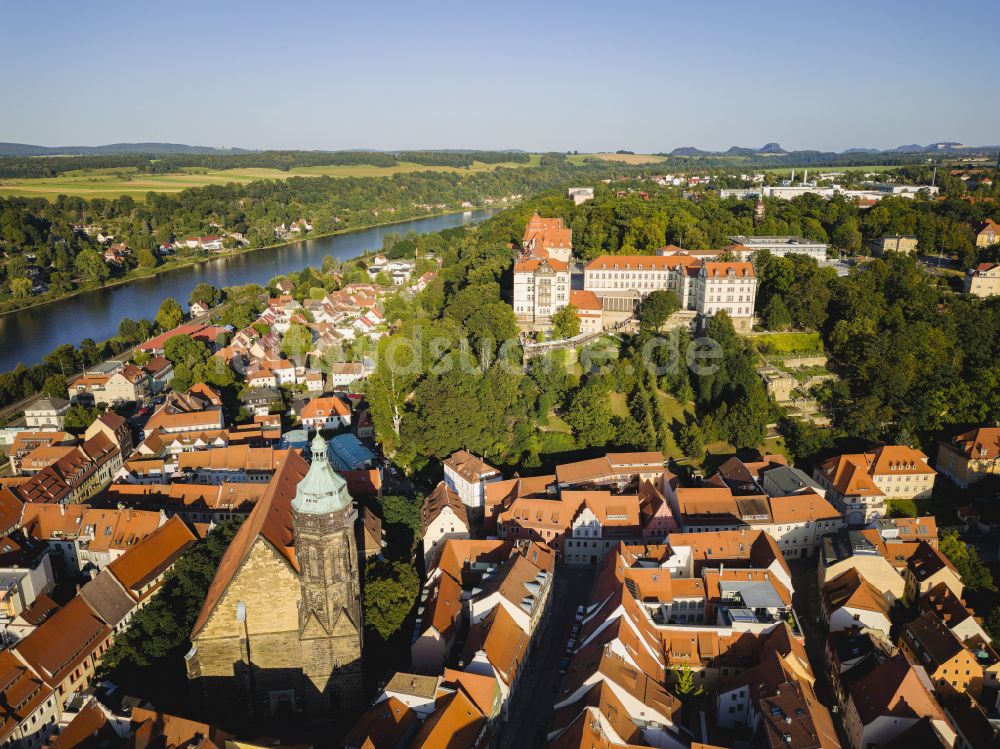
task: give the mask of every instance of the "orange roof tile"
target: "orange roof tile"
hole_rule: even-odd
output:
[[[161,575],[186,551],[194,545],[196,537],[178,516],[173,517],[107,566],[126,589],[139,599],[141,589],[155,578]]]

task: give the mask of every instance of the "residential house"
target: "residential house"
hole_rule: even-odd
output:
[[[196,301],[191,303],[189,309],[189,317],[193,320],[208,314],[211,310],[211,307],[202,301]]]
[[[43,746],[57,726],[61,713],[60,701],[51,686],[40,678],[36,672],[15,655],[11,649],[0,650],[0,745],[14,749],[37,749]]]
[[[953,692],[968,693],[978,699],[983,692],[985,670],[998,664],[997,654],[983,641],[977,642],[975,653],[949,629],[933,611],[925,611],[914,620],[903,625],[899,641],[899,647],[913,663],[922,667],[935,686],[935,690],[946,695]]]
[[[268,483],[289,454],[289,450],[278,450],[272,447],[252,447],[244,444],[221,448],[180,453],[177,460],[178,470],[189,482],[207,484],[221,484],[229,482],[242,483]]]
[[[908,254],[912,254],[916,252],[918,243],[917,238],[913,236],[895,234],[882,236],[871,243],[872,254],[876,257],[883,257],[890,253]]]
[[[187,432],[201,432],[215,430],[221,430],[225,428],[224,417],[220,407],[212,407],[206,410],[190,411],[180,411],[168,403],[155,412],[146,423],[143,428],[143,439],[158,430],[167,434],[173,434]]]
[[[863,525],[886,515],[887,499],[922,499],[931,497],[936,473],[928,464],[928,456],[918,450],[903,446],[884,445],[869,453],[839,455],[820,464],[814,469],[814,478],[828,492],[828,496],[850,525]]]
[[[358,525],[358,532],[359,536],[358,545],[359,553],[363,560],[380,555],[387,544],[381,520],[369,507],[363,506],[360,511],[361,521]],[[348,490],[353,496],[357,496],[351,489],[351,485],[348,481]]]
[[[935,464],[936,468],[963,489],[991,475],[1000,476],[1000,427],[980,427],[957,435],[948,442],[939,443],[938,456]]]
[[[972,612],[961,598],[951,591],[947,584],[942,582],[927,590],[919,599],[919,607],[922,612],[927,611],[933,612],[951,632],[964,642],[977,637],[985,641],[990,640],[989,636]]]
[[[310,430],[335,430],[345,426],[349,426],[351,422],[351,413],[350,409],[341,398],[334,396],[313,398],[299,411],[299,417],[305,429]]]
[[[903,654],[899,654],[874,667],[869,673],[851,684],[843,716],[844,726],[850,740],[852,749],[868,749],[868,747],[885,745],[925,717],[930,719],[938,731],[948,739],[947,745],[952,746],[956,735],[933,693],[933,687],[924,669],[918,665],[912,665]]]
[[[638,668],[627,654],[620,654],[608,645],[581,652],[556,699],[552,721],[548,731],[549,747],[570,736],[583,716],[603,728],[607,726],[609,734],[619,736],[630,746],[651,746],[678,749],[689,745],[680,726],[681,700],[669,692],[665,686]],[[592,746],[609,747],[608,743],[596,743]],[[570,744],[581,747],[589,744]]]
[[[175,515],[143,538],[108,565],[107,569],[136,603],[136,608],[141,609],[159,589],[166,574],[183,554],[193,546],[197,539],[182,519]]]
[[[87,605],[83,598],[77,596],[72,599],[11,650],[18,659],[40,677],[45,686],[54,691],[61,709],[65,709],[70,696],[88,687],[104,654],[111,645],[112,632]]]
[[[172,363],[162,356],[154,356],[142,367],[148,376],[148,384],[149,390],[152,395],[157,395],[167,389],[173,379],[174,371]]]
[[[94,438],[101,433],[118,448],[123,456],[131,453],[133,449],[131,428],[126,420],[117,414],[109,411],[102,414],[84,431],[84,441]]]
[[[353,383],[364,378],[365,374],[364,365],[359,362],[348,362],[344,363],[333,363],[329,365],[329,378],[331,386],[335,389],[347,387]]]
[[[39,597],[49,592],[54,586],[55,580],[47,545],[42,541],[26,535],[19,529],[7,535],[0,536],[0,620],[10,621],[34,604]]]
[[[256,416],[266,416],[271,413],[272,407],[280,407],[282,403],[282,397],[280,392],[274,387],[258,387],[247,390],[241,397],[243,404]]]
[[[898,542],[887,544],[875,530],[842,530],[823,536],[820,550],[818,572],[820,585],[836,579],[850,570],[855,570],[865,579],[893,601],[905,595],[906,582],[903,576],[909,557],[916,552],[919,544]]]
[[[466,450],[459,450],[443,461],[444,481],[451,490],[455,492],[466,506],[472,519],[481,519],[483,515],[486,485],[502,480],[501,472]]]
[[[984,298],[1000,295],[1000,263],[987,263],[979,263],[975,268],[968,270],[965,277],[963,287],[964,293]]]
[[[20,475],[24,458],[38,448],[45,446],[60,446],[75,445],[77,440],[73,435],[63,431],[28,431],[18,432],[6,451],[9,458],[12,474]]]
[[[964,585],[957,570],[950,560],[938,549],[925,542],[918,542],[914,550],[907,558],[903,572],[906,594],[910,600],[915,600],[939,584],[943,584],[949,588],[953,594],[960,597],[964,589]]]
[[[1000,225],[991,218],[987,218],[986,221],[980,224],[976,228],[976,247],[988,247],[1000,242]]]
[[[25,408],[24,414],[28,431],[62,432],[64,425],[65,416],[71,406],[70,401],[61,398],[45,397],[37,400]]]
[[[456,538],[468,539],[470,535],[470,527],[466,506],[455,492],[443,481],[438,484],[435,490],[425,497],[421,510],[421,535],[425,569],[430,569],[436,566],[436,561],[442,547],[449,539]]]
[[[655,451],[648,452],[609,453],[602,457],[558,465],[555,470],[556,488],[561,489],[604,488],[620,492],[630,487],[637,488],[646,481],[658,482],[665,472],[665,461],[661,452]]]
[[[868,581],[854,568],[823,585],[820,601],[824,617],[831,632],[861,628],[879,631],[888,640],[891,626],[890,613],[890,603],[882,592]]]

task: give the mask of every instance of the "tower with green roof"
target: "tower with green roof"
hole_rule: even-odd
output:
[[[360,708],[363,704],[363,686],[361,654],[363,626],[360,593],[360,576],[355,527],[357,514],[345,481],[329,464],[326,442],[318,432],[311,443],[312,462],[308,471],[299,483],[291,503],[295,550],[301,588],[301,603],[299,609],[299,632],[305,676],[314,688],[307,690],[307,700],[314,703],[310,712]]]

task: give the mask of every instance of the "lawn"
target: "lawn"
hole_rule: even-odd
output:
[[[771,333],[756,335],[751,338],[758,351],[765,354],[810,353],[822,353],[823,349],[820,334],[815,332],[787,332],[785,333]]]
[[[628,416],[628,408],[625,394],[617,392],[611,392],[609,395],[609,399],[612,412],[615,416],[622,417]]]
[[[60,195],[114,198],[125,194],[140,200],[149,192],[171,193],[194,187],[224,184],[232,182],[243,184],[266,179],[286,179],[297,176],[368,177],[425,171],[444,172],[477,172],[490,171],[500,167],[515,167],[537,165],[539,158],[536,154],[528,164],[509,162],[498,164],[475,163],[467,169],[463,168],[431,166],[403,162],[391,167],[380,167],[365,165],[297,167],[288,171],[266,168],[252,168],[215,170],[193,167],[169,174],[139,174],[132,168],[89,170],[76,170],[51,178],[29,179],[0,179],[0,195],[13,195],[53,199]]]
[[[554,409],[549,411],[547,424],[539,428],[543,431],[556,432],[571,434],[572,430],[568,423],[556,413]]]

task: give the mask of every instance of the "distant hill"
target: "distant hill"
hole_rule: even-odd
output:
[[[189,154],[226,155],[254,153],[253,149],[233,148],[219,148],[168,143],[146,142],[148,143],[119,143],[96,146],[67,146],[49,147],[36,145],[15,143],[0,143],[0,156],[43,156],[66,155],[78,156],[132,154]]]
[[[670,156],[689,157],[705,156],[712,155],[713,152],[706,151],[693,147],[681,147],[673,149],[669,154]]]
[[[893,149],[884,149],[857,147],[849,148],[841,152],[824,152],[812,150],[804,150],[788,151],[776,142],[770,142],[760,148],[733,146],[724,151],[710,151],[691,146],[676,148],[666,155],[684,157],[752,157],[766,155],[770,156],[805,157],[812,159],[829,159],[840,156],[871,154],[892,154],[911,155],[927,153],[955,152],[969,155],[1000,150],[999,146],[967,146],[961,143],[952,141],[942,141],[924,145],[914,143],[899,146]]]

